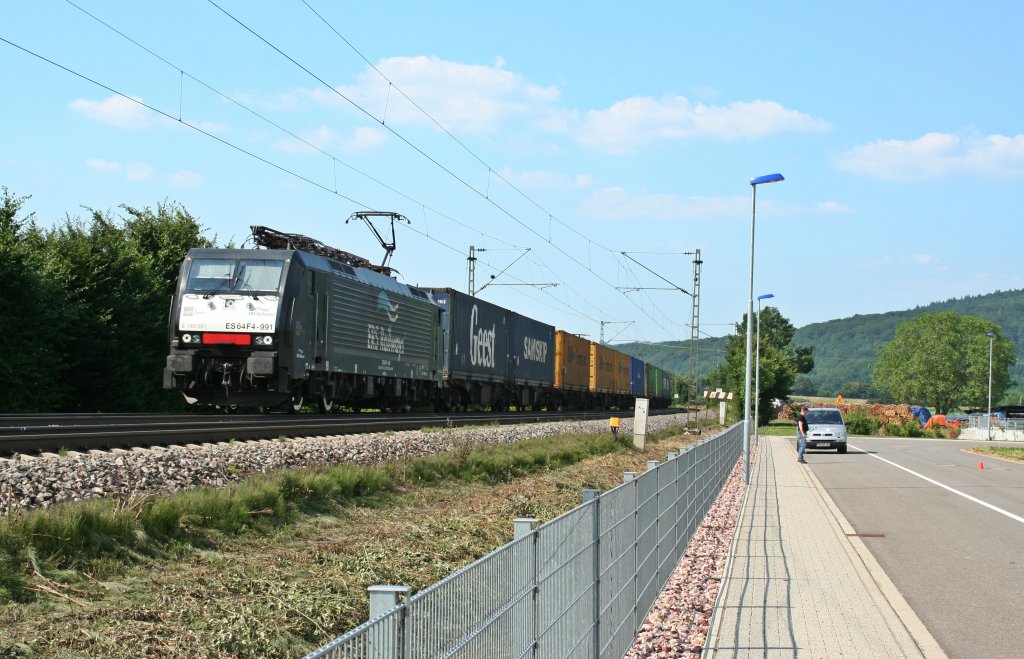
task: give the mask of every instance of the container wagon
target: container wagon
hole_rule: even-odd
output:
[[[556,330],[555,339],[556,349],[554,379],[555,396],[558,407],[565,409],[577,409],[586,407],[590,383],[590,341],[562,330]]]
[[[450,288],[430,288],[430,293],[441,308],[442,354],[442,389],[440,396],[442,409],[464,409],[470,404],[486,406],[502,411],[511,407],[537,409],[550,404],[553,383],[556,347],[554,327]]]

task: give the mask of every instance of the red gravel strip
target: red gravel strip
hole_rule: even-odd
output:
[[[742,460],[737,463],[718,497],[689,544],[685,555],[668,581],[638,632],[636,640],[625,657],[632,659],[644,657],[699,659],[709,631],[709,625],[723,576],[726,562],[744,493]]]

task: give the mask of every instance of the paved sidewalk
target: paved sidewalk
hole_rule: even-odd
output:
[[[750,487],[745,499],[704,654],[705,657],[944,657],[942,650],[904,600],[859,538],[846,535],[854,532],[806,465],[797,464],[792,438],[762,436],[752,465]]]

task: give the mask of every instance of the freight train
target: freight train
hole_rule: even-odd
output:
[[[495,410],[630,408],[637,397],[649,397],[652,407],[666,407],[670,401],[670,376],[662,368],[451,288],[419,288],[399,283],[388,269],[304,236],[253,226],[253,238],[259,249],[191,249],[182,263],[169,317],[169,350],[164,371],[164,388],[180,390],[188,402],[226,408],[255,407],[265,411],[282,406],[293,413],[314,402],[322,413],[341,408],[396,411],[425,406],[453,412],[477,405]]]

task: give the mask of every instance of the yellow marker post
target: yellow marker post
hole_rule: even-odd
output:
[[[609,420],[609,424],[612,434],[617,437],[617,434],[622,420],[618,417],[611,417]]]

